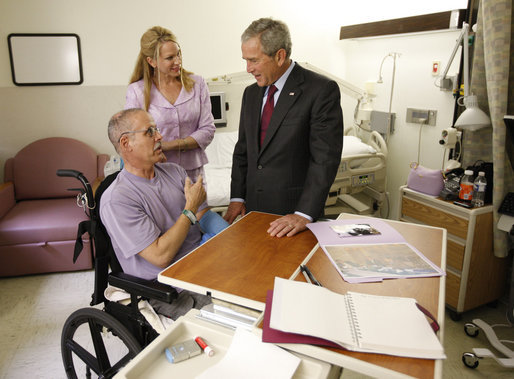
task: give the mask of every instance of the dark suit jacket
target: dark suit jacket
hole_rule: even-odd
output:
[[[277,214],[288,214],[298,211],[306,214],[316,219],[323,215],[323,211],[328,192],[334,180],[341,157],[343,141],[343,123],[339,87],[334,81],[304,68],[296,64],[289,76],[275,106],[262,147],[259,147],[260,120],[262,103],[265,89],[254,84],[247,87],[244,92],[242,102],[239,131],[239,138],[234,150],[231,187],[231,198],[245,198],[247,211],[259,211]]]

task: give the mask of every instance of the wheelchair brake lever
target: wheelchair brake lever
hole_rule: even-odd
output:
[[[77,194],[77,205],[85,210],[86,206],[88,209],[92,209],[96,206],[95,205],[91,206],[88,204],[88,199],[87,195],[85,191],[81,191],[81,193],[79,194]]]
[[[85,209],[86,205],[88,209],[95,209],[95,202],[93,193],[90,185],[86,177],[80,172],[76,170],[68,169],[57,169],[56,175],[62,177],[72,177],[78,179],[83,185],[84,189],[67,189],[73,191],[80,191],[80,193],[77,197],[77,205]],[[88,199],[89,199],[92,204],[90,206]]]

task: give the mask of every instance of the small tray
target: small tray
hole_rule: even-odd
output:
[[[184,378],[193,378],[222,359],[230,346],[234,331],[228,328],[213,324],[197,318],[198,310],[194,309],[179,319],[168,329],[151,343],[116,375],[114,379],[134,379],[138,378],[167,379],[171,377]],[[163,350],[170,346],[197,337],[199,335],[215,352],[215,356],[209,357],[203,353],[187,360],[173,364],[167,361]],[[294,353],[303,358],[293,378],[328,378],[332,368],[330,364],[308,357]],[[262,332],[258,329],[257,333]]]

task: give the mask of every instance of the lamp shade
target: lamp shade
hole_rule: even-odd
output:
[[[475,95],[464,96],[464,103],[466,110],[460,115],[456,121],[454,126],[466,130],[473,131],[481,129],[490,126],[491,122],[489,116],[478,107],[478,103],[477,98]]]

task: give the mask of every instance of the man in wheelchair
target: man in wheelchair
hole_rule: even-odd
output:
[[[228,225],[220,216],[208,210],[206,202],[206,194],[201,176],[195,184],[188,178],[184,169],[173,163],[167,163],[161,148],[161,135],[149,113],[141,109],[127,109],[112,116],[108,126],[108,135],[116,150],[124,162],[124,168],[103,194],[100,206],[100,216],[109,235],[116,255],[124,272],[143,279],[156,280],[158,273],[187,254],[202,243],[202,229],[209,236],[217,233]],[[154,299],[149,300],[156,312],[175,319],[186,313],[192,308],[199,308],[211,302],[210,297],[185,290],[177,289],[179,297],[170,304]]]

